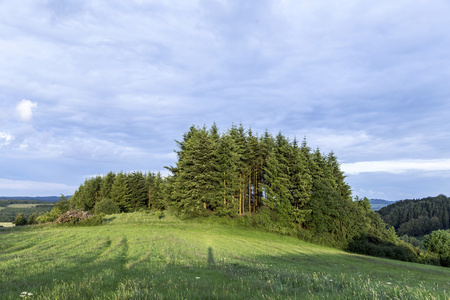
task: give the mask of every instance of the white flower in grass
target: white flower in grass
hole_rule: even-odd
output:
[[[199,277],[195,277],[197,280],[201,278]]]
[[[25,292],[22,292],[19,296],[23,298],[26,298],[31,297],[34,295],[30,292],[23,291]]]
[[[328,281],[333,282],[333,280],[331,279]]]
[[[386,284],[391,285],[393,283],[390,282],[386,282]]]

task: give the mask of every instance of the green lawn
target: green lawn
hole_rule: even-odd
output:
[[[450,269],[361,256],[303,242],[293,238],[225,225],[181,221],[169,216],[160,219],[146,214],[115,214],[107,224],[95,227],[69,227],[47,226],[7,229],[0,231],[0,299],[18,299],[20,294],[25,291],[33,293],[33,299],[361,299],[450,299]]]

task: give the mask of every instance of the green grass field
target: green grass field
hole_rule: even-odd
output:
[[[25,203],[27,204],[12,204],[8,205],[8,207],[13,208],[33,208],[37,206],[41,205],[43,204],[29,204]]]
[[[182,221],[170,216],[159,218],[143,213],[114,215],[105,225],[93,227],[38,226],[0,230],[0,299],[18,299],[22,292],[31,292],[33,299],[361,299],[450,299],[450,269],[356,255],[300,241],[294,238],[226,225]]]
[[[0,226],[5,227],[14,227],[14,224],[10,222],[0,222]],[[1,242],[0,244],[1,246]]]

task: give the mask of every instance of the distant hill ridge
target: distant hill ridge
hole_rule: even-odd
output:
[[[380,199],[371,199],[369,200],[372,208],[372,210],[377,211],[382,208],[386,206],[390,205],[394,203],[399,200],[393,201],[386,200]]]
[[[27,201],[34,201],[53,202],[57,202],[60,198],[60,196],[47,196],[39,197],[17,196],[0,196],[0,200],[8,200]],[[69,198],[69,196],[67,196],[65,197]]]
[[[378,212],[386,223],[394,227],[399,235],[406,234],[412,236],[420,236],[431,233],[432,231],[442,229],[450,229],[450,198],[442,194],[435,197],[429,197],[421,199],[409,200],[404,200],[398,201],[380,209]]]

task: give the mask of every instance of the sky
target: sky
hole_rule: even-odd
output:
[[[0,196],[28,196],[71,195],[86,178],[110,172],[159,171],[176,163],[176,142],[192,125],[209,127],[215,122],[222,132],[239,123],[261,136],[266,129],[274,135],[280,131],[291,139],[306,139],[308,145],[325,153],[333,151],[340,163],[355,196],[390,200],[415,199],[441,194],[450,195],[450,17],[450,2],[443,0],[394,1],[248,0],[147,1],[143,0],[0,0]]]

